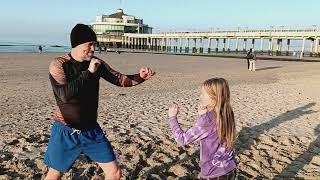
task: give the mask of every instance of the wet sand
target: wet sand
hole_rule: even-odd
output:
[[[116,87],[101,79],[100,90],[99,123],[113,146],[123,172],[124,179],[196,179],[199,172],[199,148],[197,144],[184,147],[176,144],[172,137],[167,121],[167,108],[174,101],[180,104],[181,110],[179,117],[181,123],[185,129],[190,128],[197,118],[197,107],[201,83],[206,79],[217,76],[226,78],[230,82],[232,104],[234,109],[239,135],[236,147],[239,164],[239,179],[248,178],[280,178],[299,177],[309,179],[315,179],[320,176],[320,126],[319,115],[320,63],[287,62],[275,61],[257,61],[257,72],[247,71],[246,60],[210,57],[177,56],[144,54],[97,54],[115,69],[126,74],[136,73],[140,67],[147,66],[152,67],[157,73],[155,77],[138,86],[130,88],[122,88]],[[43,178],[47,169],[43,162],[44,154],[49,140],[55,104],[51,87],[48,78],[48,64],[55,57],[63,54],[19,54],[1,53],[0,61],[0,179],[38,179]],[[102,171],[95,163],[84,157],[80,157],[69,172],[64,175],[62,179],[89,179],[97,175],[103,175]]]

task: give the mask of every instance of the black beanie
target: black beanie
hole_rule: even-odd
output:
[[[72,30],[70,35],[71,43],[72,48],[73,48],[83,43],[94,41],[97,41],[97,38],[95,33],[89,26],[82,24],[77,24]]]

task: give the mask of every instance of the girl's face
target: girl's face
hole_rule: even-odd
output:
[[[201,88],[200,102],[200,106],[203,108],[208,107],[208,106],[212,105],[213,101],[212,103],[212,100],[208,94],[204,87]]]

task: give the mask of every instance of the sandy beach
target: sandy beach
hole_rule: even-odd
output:
[[[228,80],[231,88],[231,98],[237,123],[238,139],[236,147],[239,164],[238,179],[259,178],[265,179],[299,177],[307,179],[318,179],[320,175],[320,123],[319,119],[320,101],[319,91],[320,87],[320,63],[272,61],[257,61],[257,72],[251,72],[246,69],[247,65],[245,59],[234,59],[211,57],[178,56],[147,54],[96,54],[106,61],[113,68],[125,74],[137,73],[140,67],[147,66],[153,68],[157,73],[155,77],[139,86],[130,88],[119,88],[101,79],[100,88],[99,122],[107,137],[111,142],[123,172],[123,179],[196,179],[199,172],[199,146],[196,144],[183,147],[176,144],[171,134],[168,123],[167,112],[168,106],[175,101],[181,106],[179,118],[184,129],[190,128],[197,118],[197,108],[201,83],[208,78],[219,76]],[[21,53],[15,54],[1,53],[0,61],[0,179],[43,179],[47,170],[43,160],[49,138],[55,105],[55,101],[48,77],[48,67],[51,60],[55,57],[63,54],[56,53],[44,54]],[[103,174],[101,169],[87,158],[81,156],[68,173],[64,174],[63,179],[89,179]]]

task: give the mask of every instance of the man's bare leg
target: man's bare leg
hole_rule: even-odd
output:
[[[63,174],[58,171],[54,169],[50,168],[49,169],[49,170],[45,178],[45,180],[60,180],[62,176],[62,175]]]
[[[105,163],[98,163],[98,164],[102,169],[104,171],[105,177],[106,180],[119,180],[121,177],[121,171],[119,167],[117,162],[115,161],[111,161],[113,162]]]

